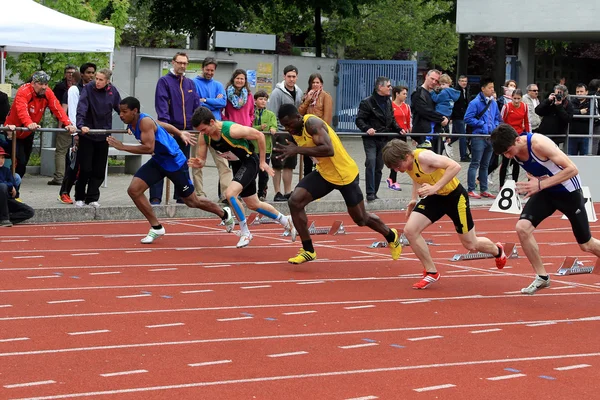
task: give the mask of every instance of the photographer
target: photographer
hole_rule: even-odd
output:
[[[535,109],[536,114],[543,117],[542,121],[539,127],[539,132],[545,135],[567,134],[568,128],[573,116],[574,112],[573,106],[568,99],[568,90],[566,86],[558,84],[554,88],[554,92],[550,94],[548,98],[542,101]],[[565,137],[552,137],[551,139],[557,144],[564,143]]]

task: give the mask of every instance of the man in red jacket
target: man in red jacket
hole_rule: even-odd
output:
[[[71,133],[75,133],[76,129],[71,123],[60,103],[52,91],[48,86],[49,76],[43,71],[39,71],[33,74],[31,82],[23,85],[18,89],[13,103],[5,122],[5,125],[12,129],[16,127],[27,127],[30,131],[18,131],[16,134],[17,145],[16,158],[16,172],[22,177],[25,175],[26,167],[32,151],[34,137],[33,132],[40,127],[39,123],[43,116],[45,109],[48,107],[60,122],[62,122],[66,130]],[[12,135],[10,132],[7,137],[12,141]]]

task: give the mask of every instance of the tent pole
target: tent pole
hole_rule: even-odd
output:
[[[114,56],[114,52],[111,52],[109,58],[109,69],[112,70],[113,70],[113,64]]]
[[[5,82],[5,46],[0,46],[0,58],[1,56],[0,65],[0,84],[4,84]]]

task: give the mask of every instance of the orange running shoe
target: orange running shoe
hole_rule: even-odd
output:
[[[503,245],[499,242],[495,244],[498,245],[496,246],[500,249],[501,253],[500,257],[495,257],[495,263],[497,268],[499,269],[503,269],[507,262],[507,257],[504,251]]]
[[[439,272],[438,272],[434,274],[429,274],[425,271],[423,271],[423,278],[412,286],[415,289],[425,289],[431,285],[439,280],[441,276],[440,276]]]
[[[73,204],[73,200],[70,198],[69,194],[65,193],[64,193],[59,196],[59,201],[64,204]]]

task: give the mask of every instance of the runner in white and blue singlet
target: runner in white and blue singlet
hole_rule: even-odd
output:
[[[520,291],[525,294],[533,294],[540,289],[550,287],[550,280],[542,262],[537,243],[533,235],[534,230],[542,221],[550,216],[557,210],[563,213],[569,220],[576,240],[582,250],[600,256],[600,241],[592,237],[581,188],[581,180],[576,166],[568,156],[558,148],[552,140],[541,134],[529,133],[519,136],[509,124],[502,124],[490,135],[495,154],[502,154],[508,158],[513,158],[527,171],[528,181],[516,183],[518,193],[525,193],[528,200],[524,207],[516,228],[522,246],[537,275],[533,283]]]
[[[227,232],[231,232],[234,227],[233,214],[228,207],[222,208],[215,203],[204,197],[198,197],[195,193],[186,164],[186,158],[175,140],[169,133],[179,136],[187,144],[196,144],[188,132],[180,131],[171,125],[155,120],[146,114],[140,112],[140,101],[133,97],[128,97],[120,101],[120,119],[128,125],[128,129],[140,143],[140,145],[130,145],[124,144],[111,136],[107,137],[107,143],[117,149],[136,154],[152,154],[151,158],[136,172],[128,189],[128,193],[137,207],[149,221],[151,228],[147,236],[140,241],[147,245],[165,234],[165,229],[158,221],[151,205],[144,193],[149,187],[167,177],[174,183],[175,190],[188,207],[197,208],[216,214],[224,221]]]

